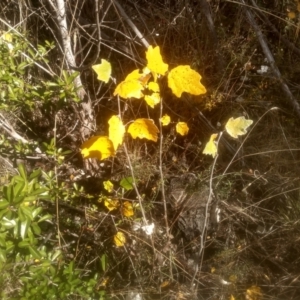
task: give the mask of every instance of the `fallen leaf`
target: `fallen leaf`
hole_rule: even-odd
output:
[[[114,191],[113,190],[114,186],[112,182],[108,180],[109,181],[104,181],[103,183],[104,189],[110,193]]]
[[[154,223],[149,224],[151,225],[146,225],[141,227],[141,228],[146,234],[147,235],[151,235],[153,232],[155,226]]]
[[[101,64],[96,65],[92,66],[92,68],[96,73],[98,77],[97,78],[97,79],[105,82],[106,83],[108,83],[109,80],[111,75],[111,65],[107,60],[103,59],[101,59]]]
[[[165,75],[165,74],[168,70],[168,64],[164,63],[161,55],[159,46],[154,47],[150,46],[146,52],[146,56],[147,62],[148,62],[147,67],[151,72],[156,73],[161,75]]]
[[[170,124],[171,120],[170,116],[168,115],[164,115],[161,119],[160,117],[160,121],[164,127],[165,126],[166,126]]]
[[[244,116],[243,116],[235,119],[234,118],[230,118],[227,123],[226,122],[225,128],[228,134],[234,138],[238,138],[239,135],[244,135],[247,133],[247,129],[253,122],[253,120],[246,120]]]
[[[288,13],[288,18],[291,19],[295,19],[296,17],[296,16],[295,12],[291,12],[293,11],[289,12]]]
[[[188,123],[182,122],[178,122],[176,125],[176,132],[183,136],[187,135],[189,130],[189,128],[187,124]]]
[[[81,147],[81,152],[84,158],[99,158],[97,159],[102,160],[104,159],[115,155],[115,152],[114,147],[112,142],[108,137],[104,136],[94,136],[88,140],[83,143]]]
[[[162,282],[160,286],[162,288],[166,287],[170,285],[170,281],[166,280],[167,281]]]
[[[262,299],[262,295],[260,287],[255,286],[251,286],[250,288],[246,290],[246,297],[244,297],[248,300],[258,300]]]
[[[206,145],[202,153],[208,155],[212,155],[213,159],[216,156],[217,152],[217,147],[215,141],[218,135],[219,134],[212,134],[209,141]]]
[[[125,132],[125,126],[124,126],[120,117],[115,115],[110,118],[108,122],[109,126],[109,138],[112,142],[115,150],[116,151],[120,144],[121,145],[123,143],[123,139]]]
[[[197,72],[191,69],[190,66],[186,65],[181,65],[171,70],[168,75],[168,86],[177,97],[180,98],[183,92],[186,92],[195,95],[205,94],[206,90],[204,86],[200,83],[201,78],[202,78],[200,74]]]
[[[120,205],[119,201],[117,199],[113,199],[107,198],[104,200],[104,206],[110,211],[116,210]]]
[[[117,232],[117,233],[114,237],[114,242],[117,247],[121,247],[125,245],[126,241],[126,239],[125,235],[121,232]]]
[[[141,119],[137,119],[132,123],[131,123],[127,131],[127,132],[131,134],[132,138],[136,139],[137,138],[145,138],[149,140],[156,142],[158,138],[158,133],[159,131],[155,124],[153,120],[149,119],[139,118]]]
[[[122,206],[122,214],[127,217],[130,217],[134,215],[133,207],[131,202],[127,201],[125,201]]]

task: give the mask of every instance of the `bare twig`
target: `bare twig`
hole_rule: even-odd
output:
[[[165,223],[167,235],[167,243],[169,246],[171,242],[170,239],[170,230],[168,222],[167,202],[166,199],[165,190],[165,186],[163,168],[163,137],[162,122],[159,122],[160,126],[160,135],[159,154],[159,168],[161,184],[162,200],[163,200],[164,212]],[[163,102],[161,98],[160,105],[160,119],[162,118],[163,110]],[[170,274],[172,279],[173,279],[172,268],[172,261],[170,258]],[[171,251],[169,254],[171,258]]]
[[[26,144],[28,143],[28,141],[16,132],[13,127],[6,119],[3,115],[4,114],[0,113],[0,127],[1,127],[12,137],[16,140]]]
[[[149,45],[148,41],[147,41],[139,30],[126,13],[122,7],[118,2],[117,0],[112,0],[114,4],[115,5],[122,16],[141,41],[146,48],[150,47],[149,46]]]

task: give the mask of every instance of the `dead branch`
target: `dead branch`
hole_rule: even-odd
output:
[[[68,67],[70,73],[73,73],[74,71],[70,69],[70,66],[76,66],[75,58],[73,52],[71,44],[71,38],[69,32],[67,23],[65,3],[64,0],[56,0],[56,5],[54,0],[48,0],[49,3],[55,11],[62,42],[66,63]],[[85,140],[91,133],[94,129],[95,125],[95,121],[93,113],[91,100],[87,95],[82,83],[80,76],[79,75],[75,78],[74,83],[77,89],[77,95],[81,101],[80,105],[79,114],[81,121],[81,129],[80,129],[82,140]]]
[[[113,0],[114,5],[116,6],[121,15],[125,20],[137,36],[141,41],[143,45],[144,45],[146,49],[147,47],[148,49],[149,45],[148,41],[147,41],[139,30],[126,13],[122,7],[118,2],[117,0]]]
[[[287,97],[288,102],[289,104],[294,110],[297,116],[300,118],[300,106],[297,100],[295,99],[288,86],[284,81],[278,68],[274,59],[274,57],[262,32],[260,28],[255,20],[251,10],[250,9],[246,4],[244,0],[240,0],[242,1],[240,2],[244,4],[244,10],[248,20],[250,24],[256,33],[257,36],[263,51],[267,59],[273,73],[275,77],[279,82],[283,91]]]

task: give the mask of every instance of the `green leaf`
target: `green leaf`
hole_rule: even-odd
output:
[[[10,202],[8,203],[12,203],[13,199],[13,186],[11,185],[7,185],[9,186],[5,186],[3,189],[3,191],[5,198]]]
[[[103,254],[101,257],[101,266],[104,273],[106,270],[107,262],[107,258],[106,254]]]
[[[24,198],[24,202],[31,202],[36,201],[37,197],[35,196],[28,196]]]
[[[18,212],[19,218],[23,221],[25,220],[23,219],[28,219],[32,221],[33,219],[32,213],[32,209],[29,207],[23,206],[23,205],[19,207]]]
[[[8,219],[5,217],[2,219],[2,225],[7,228],[12,228],[16,226],[17,224],[15,220],[13,218],[12,220]]]
[[[0,210],[0,221],[4,215],[11,214],[11,210],[10,212],[9,208],[5,208],[7,209]]]
[[[27,239],[25,240],[24,240],[18,243],[18,247],[21,248],[26,248],[30,245],[30,241]]]
[[[15,185],[13,189],[14,193],[14,197],[18,197],[23,190],[25,186],[25,182],[23,181],[22,183],[21,181],[19,182]]]
[[[32,256],[37,259],[41,259],[42,257],[42,256],[36,248],[31,246],[28,246],[28,248]]]
[[[23,203],[24,197],[25,196],[20,196],[18,197],[14,197],[13,202],[13,203],[15,206],[21,203],[22,201]]]
[[[38,220],[38,224],[39,223],[43,221],[52,219],[52,215],[48,214],[47,214],[43,216]]]
[[[124,189],[128,191],[133,189],[134,188],[133,185],[133,178],[131,177],[127,177],[123,178],[120,182],[120,186],[124,188]]]
[[[24,180],[25,182],[27,179],[27,175],[26,170],[24,164],[20,164],[19,163],[18,168],[20,175]]]
[[[42,207],[36,207],[38,208],[34,209],[35,210],[31,212],[33,219],[40,214],[43,209]]]
[[[5,248],[6,246],[6,234],[8,233],[4,232],[6,233],[1,233],[0,236],[0,247],[1,247]]]
[[[6,244],[6,252],[9,253],[13,252],[15,248],[15,244],[11,241],[7,241]],[[16,256],[16,260],[17,262],[17,258]]]
[[[44,188],[39,188],[30,193],[31,196],[35,195],[39,195],[44,193],[48,191],[48,189]]]
[[[56,250],[51,256],[51,261],[55,261],[62,253],[62,251],[60,250]]]
[[[28,220],[23,220],[25,221],[21,222],[20,227],[20,234],[22,239],[24,239],[27,235],[28,228],[30,224],[30,220],[26,219]]]
[[[42,170],[38,169],[34,171],[30,174],[29,179],[30,180],[31,180],[40,176],[41,172],[41,171]]]
[[[22,176],[18,175],[17,175],[13,177],[14,182],[26,182],[26,180],[24,180]]]
[[[34,223],[31,224],[31,227],[34,233],[34,234],[39,235],[41,234],[41,229],[38,224],[34,222]]]
[[[7,200],[3,199],[1,199],[0,202],[0,210],[6,209],[9,205],[9,202]]]
[[[0,249],[0,262],[6,262],[6,251],[4,249]]]

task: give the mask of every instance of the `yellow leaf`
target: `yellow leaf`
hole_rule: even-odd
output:
[[[229,300],[235,300],[235,297],[232,295],[231,295]]]
[[[144,100],[145,98],[146,103],[152,108],[159,103],[160,103],[161,97],[160,99],[160,94],[158,93],[153,93],[150,95],[145,95]]]
[[[13,39],[13,35],[12,34],[8,32],[4,32],[1,37],[1,39],[2,39],[7,42],[10,43],[11,43]]]
[[[110,279],[109,277],[103,277],[105,278],[101,279],[101,281],[98,285],[99,289],[100,287],[105,288],[106,287]]]
[[[177,97],[180,98],[183,92],[186,92],[195,95],[205,94],[206,90],[204,86],[200,83],[201,78],[202,78],[200,74],[190,68],[191,67],[187,65],[183,65],[175,68],[170,71],[168,75],[168,86]]]
[[[262,299],[262,295],[260,287],[255,286],[251,286],[250,288],[246,290],[246,299],[249,300],[258,300]]]
[[[161,119],[160,117],[160,122],[161,122],[163,126],[165,126],[170,125],[168,124],[172,121],[171,120],[169,115],[164,115]]]
[[[13,35],[12,34],[8,32],[5,32],[1,35],[0,40],[3,40],[6,44],[10,52],[14,49],[12,48],[14,48],[12,43],[13,39]]]
[[[115,156],[115,152],[112,141],[107,137],[105,136],[94,136],[88,140],[83,143],[81,147],[81,152],[84,158],[97,158],[100,160],[102,160],[111,156]]]
[[[148,85],[148,89],[153,92],[151,95],[146,95],[145,98],[146,103],[152,108],[159,103],[160,103],[161,100],[160,95],[160,89],[158,83],[151,81]]]
[[[104,201],[104,206],[110,211],[117,209],[120,205],[119,201],[115,199],[106,198]]]
[[[150,80],[151,75],[147,70],[143,70],[142,74],[138,68],[127,75],[124,81],[128,81],[135,80],[139,81],[144,87],[148,82],[149,78]]]
[[[111,75],[111,65],[107,60],[103,59],[101,59],[101,64],[96,65],[92,66],[92,68],[96,73],[98,77],[97,78],[97,79],[105,82],[106,83],[108,83],[109,80]]]
[[[238,138],[239,135],[244,135],[247,133],[247,129],[253,122],[253,120],[246,120],[244,116],[243,116],[235,119],[234,118],[230,118],[227,123],[226,122],[225,128],[228,134],[234,138]]]
[[[217,147],[215,143],[216,137],[217,139],[218,134],[212,134],[209,141],[206,145],[203,151],[203,154],[212,155],[213,159],[216,156],[217,152]]]
[[[178,122],[176,125],[176,132],[183,136],[188,134],[189,128],[187,124],[188,123],[182,122]]]
[[[110,193],[114,191],[113,190],[114,186],[112,182],[108,180],[109,181],[104,181],[103,183],[104,189]]]
[[[117,247],[121,247],[124,246],[125,242],[126,244],[126,239],[125,235],[121,232],[117,232],[117,233],[114,237],[114,242]]]
[[[290,11],[292,12],[288,12],[288,18],[290,19],[294,19],[296,16],[295,12],[294,12]]]
[[[140,81],[136,80],[127,80],[129,81],[124,81],[119,84],[116,88],[114,92],[114,96],[118,95],[124,99],[133,98],[131,97],[139,99],[143,97],[144,96],[142,92],[144,88],[144,87]]]
[[[117,150],[118,146],[122,144],[123,143],[123,139],[125,132],[125,126],[124,126],[120,117],[115,115],[110,118],[108,122],[109,126],[109,139],[112,141],[115,151]]]
[[[123,204],[122,209],[122,214],[127,217],[130,217],[134,215],[133,207],[131,202],[127,201],[126,200]]]
[[[154,123],[154,121],[150,119],[146,119],[140,118],[141,119],[136,119],[129,127],[127,131],[127,132],[131,134],[132,138],[145,138],[152,141],[156,142],[158,138],[158,134],[159,130],[158,129]]]
[[[151,72],[156,73],[161,75],[165,75],[165,74],[168,70],[168,64],[164,63],[161,55],[159,46],[157,46],[154,48],[151,46],[150,45],[146,53],[146,57],[148,64],[147,63],[147,68],[150,69]]]
[[[158,83],[151,81],[148,85],[148,89],[154,92],[155,92],[159,93],[160,91]]]

